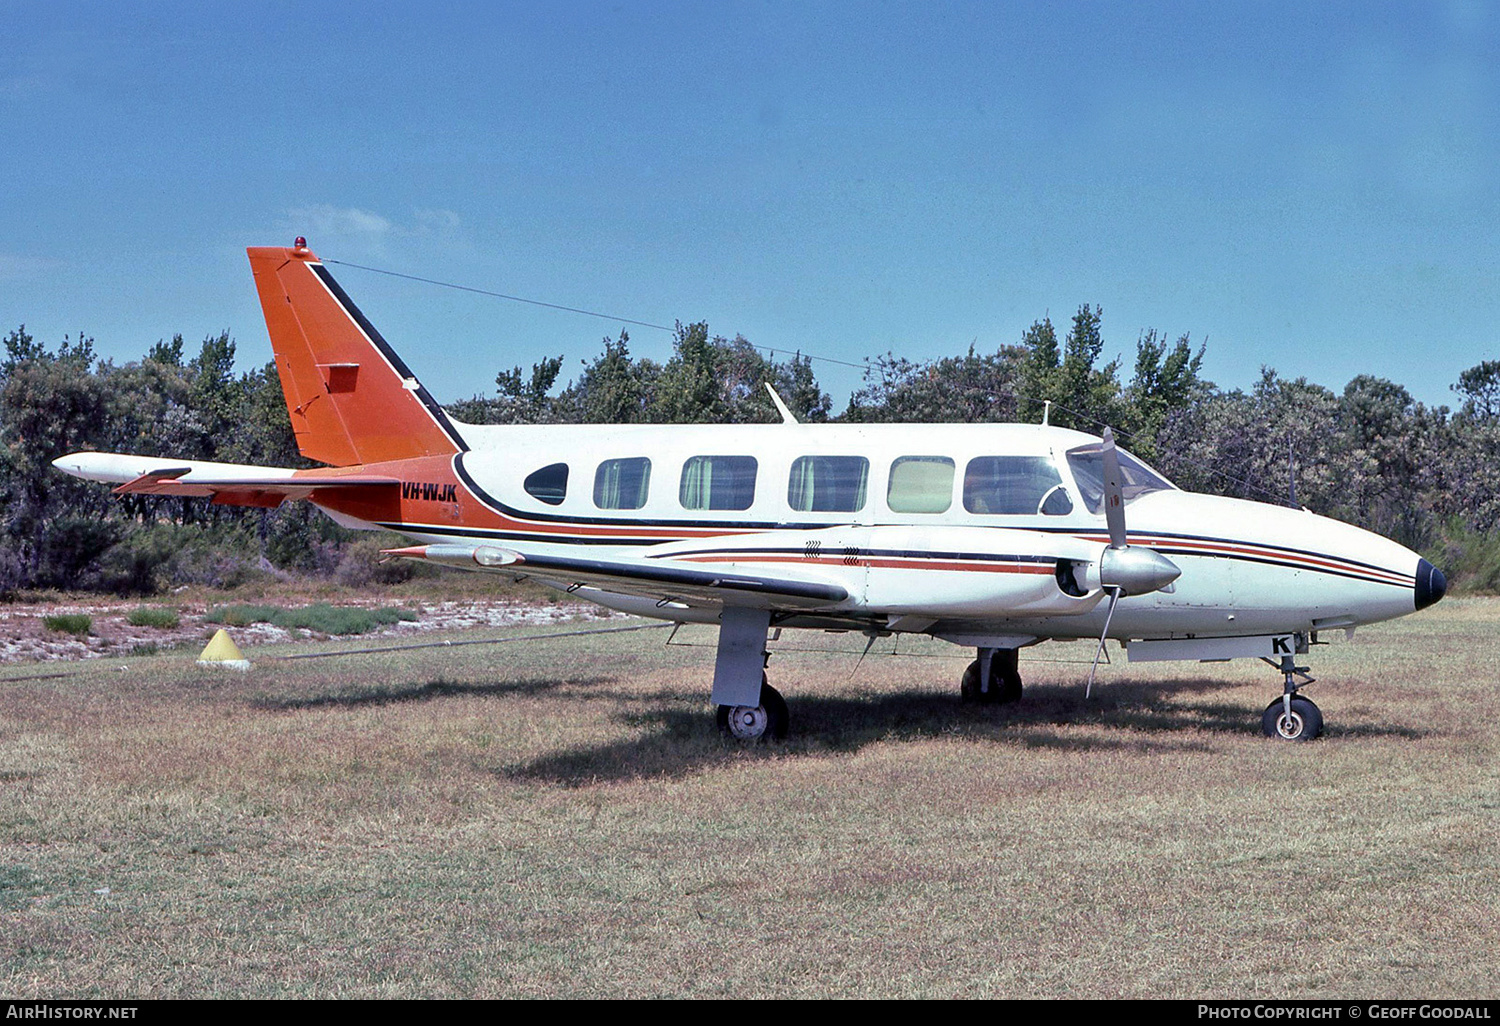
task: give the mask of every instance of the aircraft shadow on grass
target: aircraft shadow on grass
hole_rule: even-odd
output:
[[[1029,686],[1021,703],[983,707],[962,704],[955,696],[917,690],[849,697],[804,697],[795,700],[795,709],[806,730],[797,739],[748,748],[734,741],[714,739],[704,727],[698,692],[661,691],[653,694],[608,690],[593,697],[613,698],[639,706],[643,701],[657,704],[651,710],[619,713],[616,719],[649,732],[629,740],[569,749],[498,770],[505,777],[548,781],[568,786],[666,776],[682,776],[749,758],[776,758],[832,752],[854,752],[879,741],[950,737],[985,738],[1035,749],[1095,752],[1213,752],[1221,739],[1260,739],[1260,732],[1247,721],[1243,704],[1206,697],[1236,685],[1203,679],[1163,683],[1111,682],[1089,699],[1073,684]],[[1363,738],[1422,736],[1409,728],[1372,724],[1341,729],[1339,735]],[[1081,727],[1101,728],[1109,733],[1077,732]],[[1184,695],[1205,696],[1186,701],[1166,699]]]
[[[292,696],[261,696],[250,702],[255,708],[278,710],[306,710],[326,708],[364,708],[422,702],[454,697],[500,697],[512,695],[538,695],[570,687],[590,687],[609,683],[609,678],[600,677],[569,680],[546,679],[494,682],[467,682],[438,679],[422,683],[414,683],[391,686],[370,686],[342,689],[334,693]]]

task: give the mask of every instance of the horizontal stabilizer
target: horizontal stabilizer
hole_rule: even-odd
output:
[[[298,470],[207,461],[173,460],[127,454],[79,452],[53,460],[55,468],[81,479],[117,484],[115,494],[149,495],[183,497],[212,497],[216,503],[274,508],[286,499],[305,499],[320,489],[356,487],[399,487],[398,478],[357,472],[359,468]]]

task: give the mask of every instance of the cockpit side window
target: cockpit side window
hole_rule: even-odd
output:
[[[1104,486],[1103,461],[1101,443],[1093,443],[1067,451],[1067,459],[1080,495],[1091,513],[1098,514],[1102,511]],[[1123,499],[1128,503],[1141,495],[1160,490],[1171,490],[1173,486],[1148,466],[1121,449],[1116,449],[1121,472]]]
[[[556,463],[536,470],[525,478],[523,485],[526,492],[534,498],[551,505],[561,504],[566,496],[569,465],[562,463]]]
[[[964,508],[971,513],[997,515],[1064,515],[1072,511],[1072,502],[1062,484],[1061,477],[1050,458],[1039,456],[981,456],[969,461],[966,468],[963,494]]]

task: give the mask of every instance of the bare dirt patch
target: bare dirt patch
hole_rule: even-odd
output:
[[[215,603],[198,601],[158,604],[104,599],[0,605],[0,663],[100,658],[181,647],[202,646],[219,626],[204,619]],[[401,637],[455,629],[551,624],[582,620],[603,620],[619,615],[588,604],[535,602],[511,599],[486,599],[467,596],[453,599],[336,601],[330,604],[366,608],[392,606],[416,611],[418,618],[379,627],[362,637]],[[240,645],[328,637],[317,632],[258,623],[229,630]],[[129,615],[143,606],[177,610],[180,624],[170,628],[131,625]],[[46,627],[46,618],[67,614],[82,614],[92,618],[90,633],[80,636]],[[293,607],[311,602],[282,603]]]

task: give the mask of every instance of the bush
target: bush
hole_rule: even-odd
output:
[[[89,635],[92,631],[92,616],[85,614],[59,614],[44,617],[43,623],[46,629],[53,631],[70,634],[81,637]]]
[[[161,607],[142,606],[130,612],[127,617],[127,622],[133,626],[144,627],[152,627],[162,629],[172,629],[178,627],[180,623],[180,616],[176,609]]]
[[[372,585],[392,585],[405,583],[419,577],[435,577],[445,573],[442,567],[407,559],[382,559],[380,554],[382,549],[399,547],[409,543],[398,535],[386,531],[373,535],[366,535],[355,539],[342,547],[334,576],[339,583],[347,587],[366,587]]]
[[[152,595],[178,585],[197,585],[228,590],[265,575],[259,567],[258,544],[253,532],[241,526],[159,523],[139,526],[103,555],[98,564],[99,587],[119,594]]]
[[[1452,518],[1442,527],[1439,540],[1426,554],[1430,561],[1447,575],[1452,590],[1457,593],[1500,593],[1500,529],[1485,532],[1473,529],[1457,518]]]
[[[366,633],[382,625],[404,620],[415,621],[418,615],[412,610],[391,608],[367,609],[355,607],[338,607],[320,603],[295,609],[263,605],[239,604],[212,607],[205,617],[206,622],[242,627],[257,622],[266,622],[285,629],[300,629],[333,635],[350,635]]]

